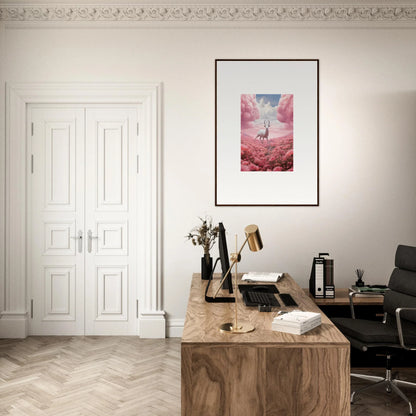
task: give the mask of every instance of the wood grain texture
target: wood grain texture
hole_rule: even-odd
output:
[[[201,280],[199,274],[194,274],[192,281],[184,329],[181,343],[235,343],[239,344],[254,343],[266,344],[270,343],[285,346],[303,345],[308,344],[314,346],[321,344],[328,345],[349,345],[348,341],[316,305],[313,300],[309,298],[291,277],[286,274],[284,278],[276,284],[281,293],[290,293],[299,306],[288,308],[283,306],[279,308],[273,308],[273,312],[265,313],[259,313],[256,307],[246,307],[243,303],[242,296],[238,292],[238,314],[239,320],[248,322],[255,326],[255,331],[247,334],[228,334],[220,333],[218,329],[221,324],[227,322],[232,322],[234,318],[234,303],[206,303],[204,297],[204,293],[207,281]],[[271,329],[273,319],[280,310],[292,310],[295,309],[322,313],[322,325],[303,335],[296,335],[273,331]],[[215,278],[211,285],[213,289],[217,287],[219,280]],[[281,306],[283,304],[278,297]]]
[[[271,330],[271,323],[279,308],[270,313],[259,313],[256,308],[248,308],[239,303],[239,317],[255,325],[255,331],[247,334],[223,334],[217,329],[221,323],[232,321],[235,304],[218,304],[206,303],[203,296],[206,283],[194,274],[192,284],[181,347],[182,355],[182,416],[215,416],[222,415],[255,416],[287,415],[294,416],[315,415],[342,416],[350,414],[349,393],[349,342],[322,313],[322,325],[304,335],[292,335]],[[299,287],[289,275],[277,284],[281,293],[291,293],[299,305],[298,309],[321,312],[316,305]]]
[[[350,289],[344,288],[335,289],[335,298],[331,299],[319,299],[315,298],[309,293],[309,289],[303,288],[305,294],[313,300],[316,305],[336,305],[345,306],[350,304],[348,294]],[[384,296],[368,295],[369,296],[362,295],[358,296],[355,296],[353,300],[355,305],[383,305]]]
[[[313,415],[336,416],[349,415],[350,410],[349,399],[349,348],[332,347],[323,349],[302,347],[294,348],[277,348],[269,346],[262,348],[253,345],[245,347],[235,345],[227,346],[182,346],[182,415],[191,416],[202,415],[206,416],[229,415],[249,416],[256,415],[289,415],[294,416]]]
[[[266,351],[267,357],[267,362],[264,399],[267,403],[266,414],[275,416],[285,414],[298,415],[301,408],[300,395],[299,387],[302,385],[302,348],[297,348],[273,349],[271,348]],[[291,370],[296,368],[296,371]]]
[[[187,371],[188,364],[190,364],[190,376],[191,384],[187,384],[183,376],[182,392],[184,397],[190,397],[190,406],[185,402],[182,414],[191,415],[249,415],[253,408],[258,409],[264,407],[259,398],[263,392],[262,383],[258,383],[258,378],[263,378],[265,374],[264,361],[264,352],[252,347],[239,347],[235,345],[224,348],[220,346],[212,346],[208,348],[202,346],[198,348],[182,346],[182,350],[190,350],[192,359],[187,361],[182,358],[182,374]]]

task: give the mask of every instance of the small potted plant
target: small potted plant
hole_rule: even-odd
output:
[[[201,224],[193,228],[187,235],[187,239],[192,241],[193,245],[197,246],[198,245],[202,246],[205,255],[201,259],[201,278],[205,280],[209,279],[212,272],[212,268],[213,260],[210,255],[210,251],[214,244],[218,235],[218,225],[214,226],[212,222],[212,217],[207,217],[203,218],[199,217]]]

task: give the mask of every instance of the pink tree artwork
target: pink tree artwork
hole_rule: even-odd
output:
[[[293,171],[294,164],[293,145],[293,94],[241,94],[241,171],[271,171],[276,172],[289,171]]]

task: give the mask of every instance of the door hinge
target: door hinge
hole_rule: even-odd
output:
[[[137,121],[137,136],[139,136],[139,124]]]
[[[32,153],[31,158],[31,172],[33,175],[34,171],[34,157]]]
[[[137,169],[137,173],[139,173],[139,155],[137,155],[136,160]]]
[[[31,307],[30,314],[32,320],[33,318],[33,304],[34,302],[32,298],[31,300]]]
[[[31,135],[33,138],[34,132],[34,124],[32,121],[31,126]]]
[[[137,298],[136,303],[136,318],[140,317],[139,316],[139,301]]]

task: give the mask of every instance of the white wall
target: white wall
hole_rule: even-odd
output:
[[[217,221],[223,221],[229,233],[229,245],[237,232],[242,240],[244,226],[253,222],[260,226],[265,249],[258,253],[244,252],[240,270],[284,271],[290,273],[301,286],[306,288],[313,256],[320,251],[329,251],[335,260],[335,282],[338,287],[346,287],[354,281],[354,268],[365,268],[364,279],[370,283],[385,283],[393,266],[395,248],[398,243],[416,245],[416,48],[416,30],[412,28],[379,28],[289,27],[257,29],[243,25],[225,28],[180,24],[109,28],[100,24],[93,26],[10,26],[3,32],[5,53],[1,82],[112,82],[163,81],[163,263],[164,307],[170,320],[184,319],[192,271],[199,271],[202,250],[193,247],[183,236],[198,222],[197,217],[208,213]],[[214,207],[214,62],[215,58],[318,58],[320,62],[320,207]]]

